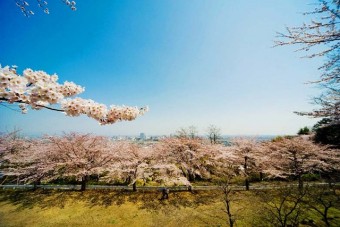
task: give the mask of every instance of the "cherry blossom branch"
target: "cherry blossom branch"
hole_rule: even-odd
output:
[[[42,105],[39,105],[37,104],[38,107],[44,108],[55,111],[64,112],[65,112],[65,110],[59,109],[54,108]],[[14,102],[16,103],[25,104],[29,104],[29,103],[19,100]],[[0,103],[1,105],[1,101],[9,102],[10,100],[4,98],[0,98]]]
[[[21,77],[16,71],[16,66],[11,67],[7,66],[2,68],[0,64],[0,101],[6,102],[10,104],[19,103],[19,106],[23,113],[27,113],[27,106],[37,110],[44,108],[55,111],[63,112],[69,116],[74,116],[85,115],[98,121],[101,125],[110,124],[125,120],[126,121],[131,121],[142,115],[148,111],[148,107],[141,108],[125,106],[116,106],[112,105],[109,109],[106,105],[101,104],[89,99],[83,99],[79,97],[72,98],[81,93],[86,89],[72,82],[65,81],[63,85],[58,83],[58,77],[56,74],[50,75],[42,71],[34,71],[31,69],[25,69]],[[59,109],[48,106],[55,104],[60,104],[61,108]]]
[[[320,79],[309,83],[319,84],[323,87],[324,91],[320,96],[314,99],[315,104],[320,105],[320,109],[309,112],[294,112],[300,115],[304,115],[314,117],[326,117],[332,119],[332,124],[336,123],[336,124],[340,123],[340,56],[339,52],[340,46],[340,0],[320,0],[316,7],[313,11],[303,14],[308,15],[317,16],[317,19],[311,20],[308,24],[304,23],[300,26],[296,27],[286,27],[286,33],[277,33],[279,39],[275,41],[275,46],[294,45],[298,45],[301,47],[296,51],[309,51],[313,48],[320,46],[324,48],[313,52],[304,57],[312,58],[317,57],[325,57],[326,59],[324,63],[318,68],[323,71],[320,78]]]
[[[29,0],[15,0],[15,3],[20,9],[24,15],[24,16],[29,17],[34,15],[35,14],[30,8]],[[38,7],[42,9],[45,14],[50,14],[50,11],[48,7],[48,3],[47,0],[43,1],[44,0],[37,0],[38,4]],[[66,5],[73,11],[74,11],[78,8],[76,8],[76,3],[75,1],[63,0],[61,1]]]

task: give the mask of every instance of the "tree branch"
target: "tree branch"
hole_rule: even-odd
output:
[[[35,105],[39,107],[44,108],[55,111],[64,112],[65,112],[65,111],[61,109],[57,109],[52,107],[36,104]],[[30,105],[30,104],[24,101],[20,100],[16,101],[13,102],[18,103]],[[5,98],[0,98],[0,104],[1,102],[2,101],[9,102],[9,100]]]

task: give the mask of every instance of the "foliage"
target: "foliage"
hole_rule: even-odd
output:
[[[62,136],[47,136],[42,139],[23,139],[12,134],[0,136],[0,153],[1,173],[18,183],[30,183],[37,184],[51,182],[80,182],[84,191],[88,182],[131,185],[136,189],[137,182],[141,185],[184,185],[188,186],[197,181],[216,183],[226,178],[229,182],[245,181],[245,188],[249,190],[250,180],[257,179],[261,181],[265,178],[298,179],[300,184],[305,180],[311,180],[305,176],[317,174],[324,178],[340,169],[339,151],[315,144],[305,138],[298,137],[290,138],[281,138],[272,142],[257,142],[251,139],[239,138],[233,140],[231,146],[225,146],[221,144],[211,144],[208,140],[184,138],[168,138],[152,144],[141,144],[124,141],[113,141],[108,138],[86,134],[69,133]]]
[[[340,147],[340,124],[331,124],[331,120],[327,118],[324,118],[314,125],[313,130],[315,131],[315,135],[314,138],[315,142],[324,144],[335,145],[336,147]]]
[[[312,129],[313,133],[314,132],[320,128],[321,128],[327,125],[331,124],[332,120],[328,118],[324,118],[322,119],[315,124]]]
[[[270,141],[273,142],[277,142],[281,141],[285,139],[291,139],[295,137],[296,136],[286,135],[284,136],[277,136]]]
[[[82,190],[85,190],[86,183],[91,175],[98,175],[105,171],[110,170],[118,159],[120,150],[122,145],[119,143],[112,144],[106,137],[93,136],[88,134],[82,135],[74,133],[70,133],[60,137],[54,136],[46,137],[42,140],[19,141],[22,143],[25,142],[26,146],[14,152],[10,148],[13,144],[18,144],[18,141],[6,141],[2,143],[6,148],[2,159],[7,165],[2,167],[2,172],[6,175],[10,175],[17,176],[20,181],[26,183],[39,183],[42,181],[48,182],[62,178],[74,178],[78,181],[82,181]]]
[[[338,170],[340,166],[339,163],[339,155],[335,152],[325,147],[320,146],[315,144],[311,141],[307,139],[300,137],[296,137],[291,139],[284,139],[268,143],[267,146],[269,148],[268,153],[269,158],[270,162],[266,170],[266,173],[272,176],[277,177],[284,177],[282,178],[293,177],[299,180],[299,186],[302,187],[303,181],[302,176],[303,174],[321,172],[330,172],[334,170]]]
[[[306,125],[305,127],[300,129],[297,134],[300,135],[306,135],[310,134],[310,130]]]
[[[202,139],[193,139],[186,137],[180,137],[178,138],[171,138],[162,140],[156,148],[158,151],[158,155],[167,163],[176,165],[181,170],[183,174],[189,181],[193,181],[198,178],[203,178],[207,179],[210,178],[209,168],[213,165],[213,158],[216,151],[212,147],[207,145]]]
[[[267,150],[253,139],[243,138],[236,138],[231,141],[232,146],[231,148],[237,158],[236,162],[240,167],[245,177],[245,182],[246,190],[249,190],[250,180],[250,175],[256,172],[263,172],[266,167],[267,169],[267,161],[268,163],[266,152],[267,154]]]

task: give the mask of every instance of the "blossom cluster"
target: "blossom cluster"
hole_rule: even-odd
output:
[[[86,89],[72,82],[65,81],[63,85],[58,83],[58,77],[56,74],[50,75],[43,71],[35,71],[31,69],[25,69],[21,77],[16,71],[16,66],[8,67],[10,66],[0,67],[0,102],[5,101],[9,103],[20,103],[19,107],[22,111],[22,113],[26,113],[28,105],[35,109],[47,108],[64,112],[69,116],[78,116],[82,114],[86,115],[100,122],[100,124],[112,124],[118,121],[126,120],[130,121],[136,119],[139,115],[143,115],[148,109],[146,108],[142,108],[122,106],[111,106],[109,109],[106,105],[98,103],[92,100],[83,99],[78,97],[74,98],[69,98],[81,93]],[[47,107],[48,106],[54,104],[61,104],[61,110]]]
[[[112,105],[109,110],[106,105],[98,103],[92,100],[83,99],[78,97],[73,99],[66,99],[61,102],[62,109],[64,110],[67,115],[72,116],[78,116],[82,114],[85,114],[90,117],[95,119],[101,123],[99,124],[112,124],[118,121],[126,120],[131,121],[135,119],[140,115],[143,115],[149,108],[142,108],[123,106],[116,106]]]
[[[63,0],[62,0],[65,4],[71,8],[71,10],[75,11],[76,9],[76,5],[75,7],[76,3],[75,1]]]
[[[16,71],[16,67],[11,67],[8,66],[4,67],[0,67],[0,95],[1,99],[10,103],[16,102],[29,104],[33,106],[41,105],[42,103],[47,104],[55,104],[61,101],[65,97],[69,97],[80,93],[84,91],[84,88],[71,82],[66,82],[62,85],[57,82],[58,76],[55,74],[51,76],[45,72],[41,71],[34,71],[31,69],[27,69],[23,71],[23,76],[18,75]]]
[[[34,15],[34,12],[29,8],[30,6],[29,2],[24,0],[16,0],[15,2],[17,6],[18,7],[19,7],[23,14],[27,17]],[[48,6],[48,2],[46,1],[41,0],[37,0],[38,6],[38,7],[42,9],[44,13],[49,14],[50,14],[50,12]],[[71,10],[75,11],[76,9],[76,1],[62,0],[63,3],[70,7]]]

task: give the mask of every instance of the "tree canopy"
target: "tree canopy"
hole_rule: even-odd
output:
[[[340,66],[339,62],[340,58],[339,52],[340,44],[340,0],[319,0],[314,10],[303,14],[313,16],[313,19],[308,23],[304,23],[300,26],[294,27],[287,27],[285,33],[279,33],[279,40],[276,41],[276,45],[280,46],[287,45],[298,45],[300,51],[306,51],[310,53],[306,57],[312,58],[317,57],[322,57],[325,59],[325,63],[318,68],[323,72],[321,73],[320,80],[312,82],[320,85],[323,89],[323,93],[318,97],[314,98],[315,103],[320,106],[320,108],[310,112],[296,112],[297,114],[310,116],[313,117],[326,117],[330,119],[332,124],[340,122]]]

